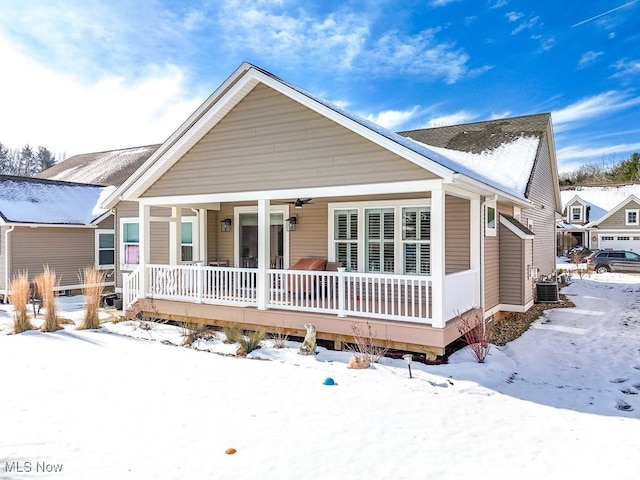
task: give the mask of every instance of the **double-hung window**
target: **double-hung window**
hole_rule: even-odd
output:
[[[115,264],[115,248],[114,231],[110,229],[98,229],[96,232],[96,264],[99,269],[113,268]]]
[[[330,223],[332,230],[330,250],[333,254],[332,259],[342,264],[347,271],[378,273],[431,275],[431,240],[430,236],[431,222],[430,208],[427,200],[399,200],[386,202],[371,202],[352,204],[330,204]]]
[[[139,223],[131,221],[122,221],[122,241],[123,263],[126,265],[135,265],[139,264]]]
[[[402,217],[403,221],[402,230],[403,236],[402,240],[403,244],[404,270],[404,274],[417,274],[430,275],[430,254],[431,250],[430,237],[431,224],[430,211],[429,207],[408,207],[403,209]]]
[[[626,220],[625,225],[639,225],[640,222],[639,213],[640,210],[636,209],[626,209],[625,212],[626,216]]]

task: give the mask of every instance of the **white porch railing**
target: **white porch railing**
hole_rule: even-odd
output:
[[[266,308],[328,313],[343,317],[348,315],[425,323],[432,323],[432,277],[422,276],[323,271],[308,271],[271,269],[268,272],[269,290]],[[210,267],[199,265],[147,265],[148,286],[147,297],[204,303],[246,306],[258,306],[257,286],[257,268]],[[446,276],[444,309],[446,320],[475,305],[475,272],[467,271]],[[139,295],[139,271],[135,271],[124,277],[123,292],[123,303],[125,307],[131,305]]]

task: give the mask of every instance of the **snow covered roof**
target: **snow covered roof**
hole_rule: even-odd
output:
[[[68,158],[37,175],[40,178],[90,184],[119,186],[141,165],[157,150],[160,144],[146,146],[77,155]]]
[[[597,221],[611,210],[620,204],[632,195],[640,198],[640,184],[626,184],[624,185],[587,186],[571,187],[564,187],[561,191],[561,196],[563,209],[576,197],[584,201],[590,207],[589,216],[589,221],[593,222]]]
[[[17,223],[63,225],[89,225],[107,211],[98,207],[101,203],[115,188],[96,185],[56,181],[34,178],[0,175],[0,218],[6,223]]]

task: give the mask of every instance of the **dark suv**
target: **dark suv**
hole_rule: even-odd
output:
[[[633,252],[620,250],[601,250],[593,253],[587,257],[587,267],[594,270],[596,273],[613,272],[636,272],[640,273],[640,255]]]

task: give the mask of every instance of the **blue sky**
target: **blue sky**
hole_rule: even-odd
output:
[[[560,171],[567,172],[583,164],[619,161],[640,148],[640,0],[540,0],[536,2],[509,0],[349,0],[333,1],[253,0],[3,0],[0,4],[0,142],[11,148],[43,145],[60,156],[163,142],[243,61],[249,61],[309,91],[395,131],[543,112],[552,112]]]

